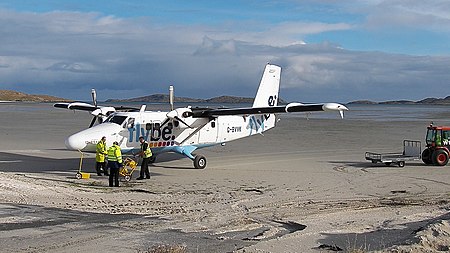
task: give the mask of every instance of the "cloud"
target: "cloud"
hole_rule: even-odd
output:
[[[355,29],[353,25],[343,23],[299,22],[277,23],[269,26],[253,24],[248,26],[236,22],[212,26],[200,25],[165,24],[156,23],[149,18],[121,18],[94,13],[66,12],[31,13],[0,10],[0,65],[1,87],[8,87],[30,93],[45,93],[68,98],[89,100],[91,87],[98,89],[99,101],[111,98],[126,98],[166,92],[168,85],[175,85],[177,95],[206,98],[223,95],[254,96],[265,63],[270,62],[283,66],[281,98],[306,102],[323,101],[344,102],[359,99],[394,99],[398,97],[416,99],[428,96],[439,96],[450,78],[446,67],[450,65],[450,57],[422,57],[374,52],[350,51],[333,42],[307,43],[304,39],[308,34]]]
[[[367,14],[366,23],[365,25],[370,28],[399,28],[418,29],[450,32],[450,2],[443,0],[432,0],[428,1],[410,0],[382,0],[378,1],[368,1],[366,6],[357,10]]]
[[[86,73],[95,72],[94,66],[90,65],[91,64],[77,63],[60,62],[53,64],[47,68],[46,69],[46,70],[57,71],[65,71],[81,73]]]

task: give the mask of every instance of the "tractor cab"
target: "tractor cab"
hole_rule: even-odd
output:
[[[447,164],[449,159],[450,139],[450,127],[440,126],[434,126],[431,124],[427,127],[426,144],[426,148],[422,154],[422,159],[425,164],[432,164],[436,165],[443,166]]]

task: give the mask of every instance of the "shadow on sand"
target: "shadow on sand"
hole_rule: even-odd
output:
[[[447,213],[438,217],[421,221],[401,224],[401,228],[389,228],[389,223],[387,222],[380,228],[374,231],[370,231],[362,233],[325,234],[326,238],[318,240],[319,244],[334,247],[334,249],[340,249],[346,252],[358,252],[354,250],[370,251],[387,249],[388,248],[395,245],[410,245],[418,242],[418,239],[415,237],[417,233],[425,229],[429,225],[442,220],[450,221],[450,213]],[[337,252],[341,250],[333,250]]]
[[[0,152],[0,171],[6,172],[27,173],[46,173],[62,175],[66,174],[71,177],[78,172],[80,160],[79,158],[51,158],[28,155]],[[178,154],[167,153],[165,154],[158,155],[156,163],[152,164],[151,167],[158,167],[168,169],[193,169],[191,161],[183,156]],[[82,172],[95,173],[95,157],[84,157],[82,165]],[[162,163],[184,159],[187,161],[181,166],[167,166]]]
[[[369,161],[365,162],[347,161],[327,161],[328,163],[333,164],[338,164],[342,166],[362,169],[366,169],[387,168],[398,168],[400,167],[393,163],[389,165],[387,165],[383,163],[373,163]],[[417,166],[430,167],[430,165],[426,165],[418,161],[413,161],[411,162],[406,162],[405,167],[410,166]]]

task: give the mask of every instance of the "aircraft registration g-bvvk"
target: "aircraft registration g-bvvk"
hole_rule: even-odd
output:
[[[66,139],[65,144],[68,149],[83,152],[95,152],[97,142],[105,135],[107,139],[107,146],[111,146],[114,141],[118,142],[124,154],[137,153],[140,149],[139,137],[144,136],[155,157],[159,154],[166,152],[173,152],[181,154],[193,160],[194,168],[202,169],[206,167],[206,158],[202,155],[192,153],[198,149],[224,143],[234,140],[262,133],[276,126],[276,114],[281,113],[321,111],[338,111],[343,118],[343,111],[348,110],[344,105],[335,103],[313,104],[291,103],[282,106],[278,106],[281,67],[267,63],[252,107],[238,108],[197,108],[189,107],[173,109],[173,86],[170,87],[170,95],[171,111],[167,112],[146,111],[145,104],[139,109],[120,111],[124,107],[103,107],[97,105],[95,90],[92,89],[93,105],[81,102],[65,103],[56,103],[54,107],[76,110],[90,111],[94,118],[89,128],[74,134]],[[95,119],[101,123],[94,126]]]

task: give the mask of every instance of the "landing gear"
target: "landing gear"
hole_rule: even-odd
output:
[[[193,161],[193,164],[196,169],[203,169],[206,167],[207,161],[206,163],[206,158],[202,155],[196,155]]]

